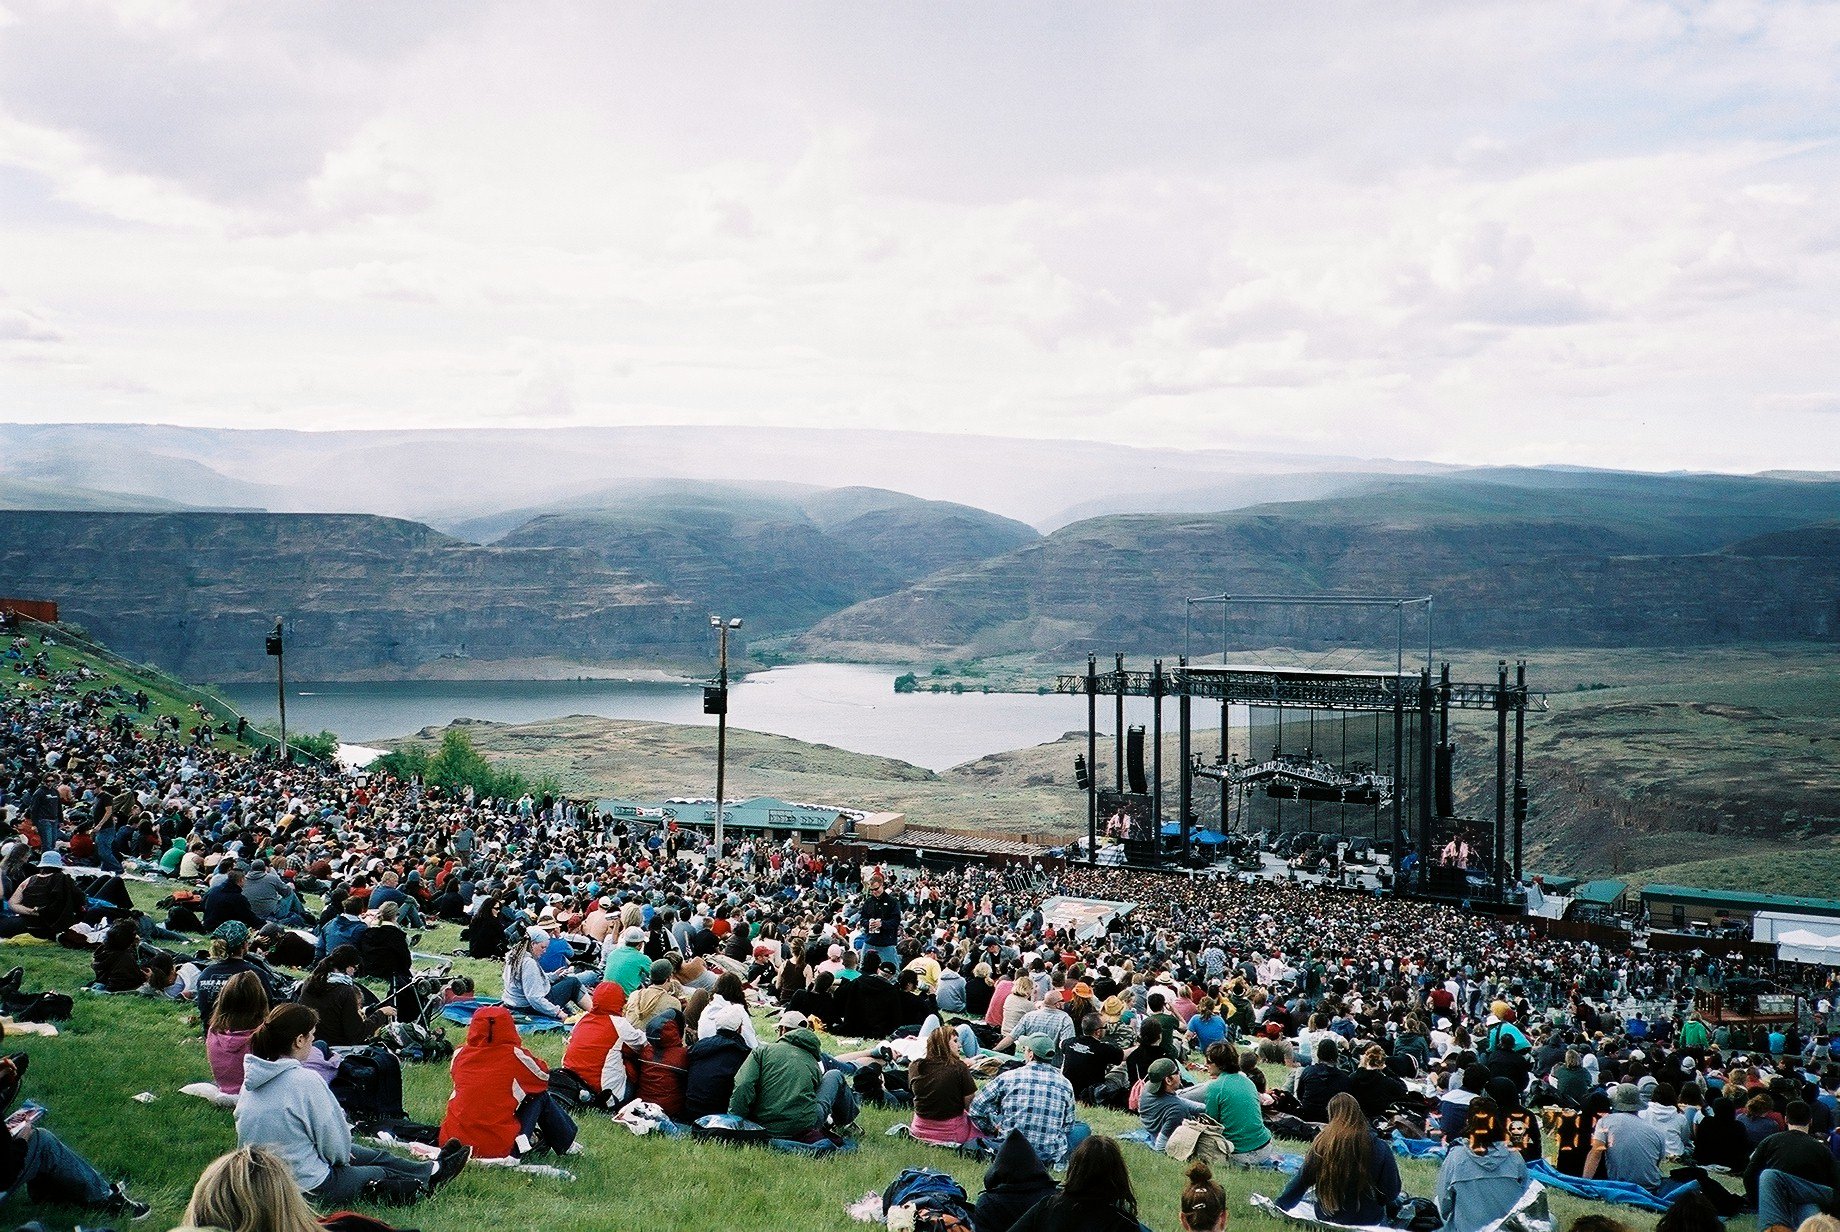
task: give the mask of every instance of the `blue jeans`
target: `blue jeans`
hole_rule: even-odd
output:
[[[434,1170],[434,1164],[408,1159],[368,1145],[353,1143],[348,1163],[333,1164],[327,1178],[306,1195],[310,1200],[323,1204],[345,1204],[363,1197],[367,1186],[392,1182],[425,1185]]]
[[[840,1069],[833,1069],[824,1073],[818,1091],[819,1119],[815,1129],[823,1130],[829,1126],[841,1128],[855,1122],[860,1112],[860,1102],[847,1075]]]
[[[556,1154],[563,1154],[574,1142],[578,1133],[576,1124],[556,1099],[546,1091],[525,1098],[519,1109],[520,1130],[522,1134]]]
[[[1076,1119],[1069,1128],[1066,1156],[1060,1161],[1063,1165],[1076,1148],[1091,1135],[1092,1131],[1090,1126],[1084,1122]]]
[[[65,1202],[92,1207],[104,1205],[111,1197],[112,1187],[93,1166],[49,1131],[41,1127],[35,1129],[26,1139],[20,1171],[15,1186],[25,1184],[33,1201]]]
[[[1816,1184],[1793,1174],[1779,1169],[1765,1169],[1758,1178],[1758,1206],[1757,1227],[1763,1229],[1779,1223],[1795,1229],[1809,1216],[1819,1213],[1834,1200],[1833,1188]]]
[[[574,1002],[579,999],[583,990],[583,981],[573,975],[560,977],[551,984],[549,992],[549,1000],[565,1010]]]

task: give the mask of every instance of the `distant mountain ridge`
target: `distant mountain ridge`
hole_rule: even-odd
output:
[[[816,657],[960,658],[1021,652],[1080,655],[1089,649],[1171,655],[1181,652],[1187,598],[1213,594],[1350,593],[1435,596],[1434,629],[1438,643],[1467,646],[1646,645],[1840,638],[1840,555],[1829,551],[1840,510],[1840,485],[1729,478],[1535,472],[1530,478],[1499,474],[1403,481],[1333,498],[1204,515],[1119,515],[1076,523],[1004,556],[940,574],[824,619],[799,641],[801,652]],[[1243,645],[1322,646],[1378,640],[1374,622],[1322,609],[1258,609],[1236,613],[1229,635]]]

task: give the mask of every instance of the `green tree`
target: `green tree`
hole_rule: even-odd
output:
[[[894,682],[894,691],[898,694],[914,693],[918,691],[918,680],[916,674],[911,671],[896,678]]]

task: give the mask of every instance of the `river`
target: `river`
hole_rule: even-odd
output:
[[[1085,726],[1086,708],[1082,697],[1015,693],[895,694],[893,669],[853,664],[802,664],[750,674],[732,685],[728,721],[733,726],[889,757],[940,770],[996,752],[1047,742]],[[462,717],[506,723],[525,723],[577,714],[711,726],[715,719],[702,713],[702,686],[608,681],[413,682],[373,683],[289,682],[287,706],[290,732],[334,731],[344,742],[361,744],[409,734]],[[220,694],[256,722],[273,722],[277,714],[274,688],[244,684],[223,686]],[[1129,699],[1126,723],[1149,723],[1150,707],[1146,699]],[[1100,730],[1109,734],[1114,726],[1111,699],[1101,699]],[[1165,723],[1174,731],[1175,706],[1166,702]]]

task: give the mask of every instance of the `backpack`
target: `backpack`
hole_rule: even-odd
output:
[[[1108,1070],[1103,1079],[1082,1094],[1086,1101],[1097,1106],[1122,1110],[1126,1108],[1131,1084],[1122,1066],[1115,1066]]]
[[[402,1076],[400,1062],[386,1049],[375,1046],[364,1046],[347,1053],[340,1062],[338,1070],[329,1084],[332,1092],[349,1117],[355,1121],[407,1120],[402,1099]]]
[[[1139,1078],[1132,1083],[1129,1089],[1127,1099],[1127,1109],[1132,1112],[1140,1112],[1141,1097],[1145,1083],[1145,1078]]]
[[[398,1021],[389,1024],[380,1032],[379,1039],[381,1045],[395,1055],[399,1061],[413,1064],[444,1061],[454,1053],[454,1046],[444,1031],[427,1027],[416,1021]]]
[[[968,1194],[950,1174],[927,1168],[908,1168],[903,1170],[884,1192],[884,1210],[891,1210],[897,1205],[912,1204],[917,1212],[933,1212],[952,1216],[960,1220],[962,1226],[969,1227],[970,1221]],[[921,1227],[917,1217],[916,1228]]]
[[[574,1072],[558,1064],[549,1071],[548,1089],[550,1094],[571,1109],[582,1109],[598,1105],[599,1100],[594,1091]]]
[[[851,1080],[854,1091],[864,1106],[886,1107],[890,1102],[882,1068],[878,1063],[871,1062],[858,1067]]]

